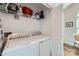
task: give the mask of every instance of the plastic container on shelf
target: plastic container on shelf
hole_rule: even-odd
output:
[[[22,6],[22,11],[23,15],[28,16],[26,17],[31,17],[33,13],[33,10],[25,6]]]

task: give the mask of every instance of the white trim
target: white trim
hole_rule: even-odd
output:
[[[62,55],[64,55],[64,12],[62,8],[62,49],[63,47]]]

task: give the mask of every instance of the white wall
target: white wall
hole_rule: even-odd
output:
[[[44,33],[50,35],[51,35],[51,28],[52,30],[51,25],[51,14],[52,14],[51,10],[47,10],[43,11],[45,12],[45,18],[42,22],[42,33]]]
[[[41,30],[40,26],[41,28],[41,22],[36,20],[37,19],[33,19],[26,17],[20,17],[19,19],[15,19],[13,15],[7,14],[1,14],[0,17],[2,20],[2,24],[4,32],[5,31],[17,32],[21,32],[34,31],[40,31]]]
[[[11,32],[9,31],[14,32],[24,32],[37,31],[41,31],[41,25],[42,21],[38,21],[38,20],[27,17],[21,16],[20,15],[19,19],[15,19],[13,14],[0,13],[0,17],[2,20],[2,24],[4,32]],[[31,8],[33,8],[31,9],[35,12],[40,11],[39,7],[34,7],[34,5],[28,4],[25,5]],[[24,5],[26,4],[21,4]]]
[[[64,25],[65,25],[66,22],[73,22],[73,27],[68,27],[64,26],[64,39],[64,43],[66,43],[72,45],[74,44],[74,39],[73,34],[76,33],[76,15],[79,11],[79,4],[72,4],[71,6],[64,11]]]

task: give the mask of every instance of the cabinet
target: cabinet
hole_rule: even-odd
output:
[[[2,53],[3,56],[38,56],[39,54],[39,44],[35,44],[31,45],[24,47],[18,49],[18,48],[14,50],[5,52]]]
[[[41,42],[40,43],[40,56],[51,56],[52,55],[51,52],[52,54],[51,47],[51,40],[46,40]]]
[[[52,54],[51,47],[51,40],[47,39],[49,40],[40,41],[42,42],[37,43],[27,46],[27,44],[24,48],[23,46],[20,48],[16,47],[18,48],[16,49],[5,51],[1,54],[4,56],[51,56],[52,55],[51,52]]]

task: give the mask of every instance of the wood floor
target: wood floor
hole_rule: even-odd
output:
[[[67,56],[79,56],[79,48],[74,47],[66,44],[64,44],[64,55]]]

